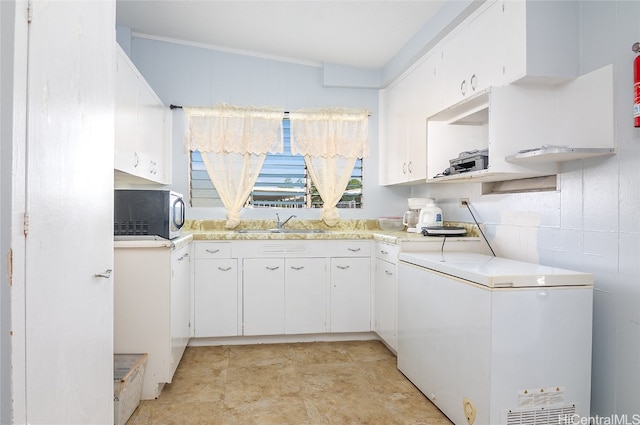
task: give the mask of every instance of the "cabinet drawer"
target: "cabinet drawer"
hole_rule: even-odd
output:
[[[227,258],[231,257],[231,242],[195,242],[195,258]]]
[[[335,257],[363,257],[370,256],[371,245],[371,241],[338,241],[337,244]]]
[[[397,263],[397,260],[399,251],[399,247],[396,245],[392,245],[384,243],[375,243],[375,254],[376,258],[395,264]]]

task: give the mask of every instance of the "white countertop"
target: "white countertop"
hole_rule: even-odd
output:
[[[461,252],[441,253],[423,253],[412,252],[399,254],[399,261],[408,263],[423,267],[493,288],[569,286],[592,286],[594,282],[593,274],[580,272],[481,254]]]
[[[148,235],[114,236],[114,248],[165,248],[178,249],[187,244],[193,240],[193,235],[188,234],[170,240],[154,235]]]

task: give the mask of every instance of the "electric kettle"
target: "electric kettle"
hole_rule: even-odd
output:
[[[419,221],[416,227],[421,230],[423,227],[438,226],[443,226],[443,219],[442,210],[434,204],[434,200],[430,198],[427,198],[427,202],[425,206],[420,211]]]

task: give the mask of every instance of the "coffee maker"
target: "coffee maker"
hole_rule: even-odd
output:
[[[419,222],[420,218],[420,213],[421,209],[425,207],[427,203],[427,198],[409,198],[408,201],[409,210],[404,213],[403,218],[403,223],[406,227],[407,232],[414,233],[420,233],[421,229],[417,226]]]

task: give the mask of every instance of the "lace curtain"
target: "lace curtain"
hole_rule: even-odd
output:
[[[200,151],[207,171],[227,211],[226,228],[233,229],[240,223],[240,211],[254,186],[267,154],[282,152],[283,148],[282,121],[285,112],[281,109],[269,108],[240,107],[224,104],[219,104],[212,107],[183,107],[188,122],[185,138],[185,149]]]
[[[323,209],[322,220],[329,226],[334,226],[338,223],[339,217],[337,206],[349,182],[356,159],[367,156],[369,152],[368,139],[368,121],[369,111],[365,109],[330,108],[324,109],[304,110],[290,113],[289,117],[291,124],[291,149],[293,154],[303,154],[312,179],[323,201]]]

